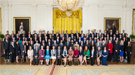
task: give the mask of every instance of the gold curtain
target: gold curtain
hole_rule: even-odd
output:
[[[53,11],[53,25],[54,33],[57,33],[59,29],[60,33],[62,32],[60,31],[64,31],[65,34],[66,30],[67,30],[68,33],[70,33],[72,29],[73,33],[76,33],[77,29],[79,33],[81,32],[82,24],[82,9],[81,8],[76,11],[72,12],[72,14],[69,18],[66,14],[66,12],[62,11],[57,8],[54,8]]]

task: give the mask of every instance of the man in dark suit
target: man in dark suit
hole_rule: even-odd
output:
[[[16,34],[15,40],[18,41],[19,39],[19,34]]]
[[[119,31],[117,29],[115,34],[117,38],[118,37],[119,39]]]
[[[83,50],[85,46],[82,40],[81,43],[78,45],[83,47],[82,48]]]
[[[96,36],[97,38],[97,33],[95,28],[94,30],[94,34],[93,32],[95,38]]]
[[[13,42],[14,41],[11,41],[10,50],[11,63],[13,63],[15,60],[15,54],[16,50],[15,52],[15,46]]]
[[[54,40],[54,44],[51,46],[55,46],[56,51],[58,47],[58,43],[57,45],[56,40]]]
[[[62,40],[60,40],[60,44],[59,45],[61,50],[63,50],[64,45]]]
[[[126,34],[124,29],[122,33],[121,32],[122,36],[122,37],[126,37]]]
[[[127,42],[130,41],[130,37],[129,39],[128,34],[126,34],[126,40]]]
[[[29,46],[33,47],[31,48],[34,49],[34,47],[33,40],[32,42],[31,40]]]
[[[59,35],[56,40],[56,43],[59,44],[60,42]]]
[[[57,36],[54,34],[54,30],[52,30],[52,37],[53,37]]]
[[[111,28],[109,35],[109,37],[113,37],[113,32]]]
[[[120,46],[118,42],[118,40],[116,40],[114,44],[114,52],[113,50],[114,54],[114,61],[117,61],[118,63],[118,57]]]
[[[67,51],[69,48],[70,43],[68,37],[67,39],[67,43],[66,41],[64,45],[67,47]]]
[[[8,41],[8,37],[5,37],[5,39],[3,43],[3,48],[5,52],[5,62],[7,58],[8,60],[9,58],[9,48],[10,42]]]
[[[42,48],[46,50],[46,45],[44,40],[42,40],[42,42],[40,46],[40,49],[42,45],[44,47]]]
[[[71,35],[71,40],[75,39],[74,38],[73,32]]]
[[[68,33],[66,29],[66,33],[64,35],[65,39],[66,38]]]
[[[104,47],[108,46],[107,45],[103,39],[102,44],[102,49],[100,50],[104,50]]]
[[[48,42],[46,46],[48,45],[50,50],[51,48],[52,50],[52,41],[51,43],[50,39],[48,39]]]
[[[39,58],[38,60],[39,56],[39,50],[37,44],[36,47],[34,50],[34,53],[33,57],[34,55],[34,59],[33,62],[34,60],[34,65],[38,65],[38,62]]]
[[[45,36],[45,44],[49,43],[48,42],[48,38],[49,37]]]
[[[77,35],[81,36],[80,35],[78,32],[78,29],[74,35],[77,39]]]
[[[104,33],[104,37],[107,37],[107,33],[105,29]]]
[[[85,45],[89,48],[87,49],[92,50],[90,48],[90,44],[88,38],[86,41],[86,44]]]
[[[60,47],[60,45],[59,45],[57,50],[56,51],[56,55],[57,65],[61,65],[62,52],[63,52]]]
[[[88,30],[88,36],[91,37],[92,35],[90,32],[90,30]]]

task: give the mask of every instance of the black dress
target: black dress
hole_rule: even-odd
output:
[[[27,54],[28,48],[29,50],[29,45],[25,45],[26,47],[26,51],[25,56],[29,56]]]
[[[19,52],[20,50],[20,46],[19,45],[15,45],[16,55],[17,57],[19,54],[18,50]]]

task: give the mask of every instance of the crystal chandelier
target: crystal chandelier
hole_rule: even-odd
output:
[[[80,6],[84,3],[84,0],[53,0],[57,3],[56,4],[60,10],[65,11],[67,16],[71,16],[72,15],[72,11],[74,11],[78,10]]]

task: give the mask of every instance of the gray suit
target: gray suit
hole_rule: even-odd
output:
[[[96,48],[95,48],[97,52],[97,50],[99,46],[102,50],[102,43],[100,41],[98,45],[98,41],[95,45]]]
[[[24,45],[22,44],[20,45],[21,55],[24,56],[25,54],[26,53],[22,51],[24,51]]]

